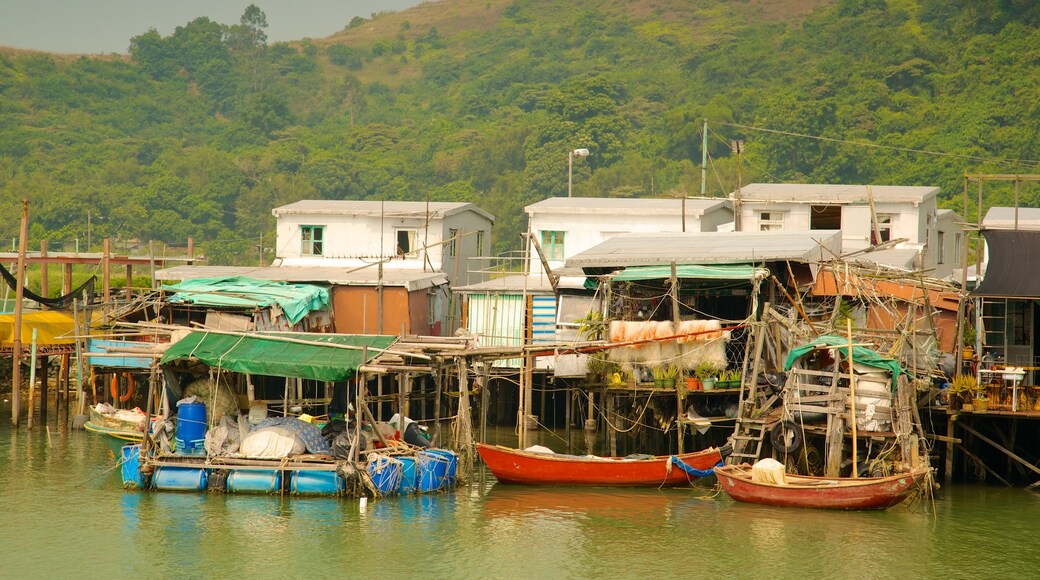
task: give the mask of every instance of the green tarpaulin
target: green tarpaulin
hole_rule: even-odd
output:
[[[392,336],[364,335],[343,335],[292,333],[245,335],[220,334],[204,332],[193,332],[169,347],[161,360],[161,364],[194,358],[209,366],[247,374],[294,377],[324,381],[343,381],[353,376],[361,365],[380,354],[380,350],[388,347],[398,339]],[[309,342],[304,344],[279,340],[280,337]],[[363,360],[363,347],[369,347],[367,360]],[[342,345],[356,348],[337,348],[329,345]]]
[[[892,378],[891,383],[891,389],[895,393],[898,377],[902,371],[898,363],[891,358],[887,358],[872,350],[861,346],[853,346],[852,350],[854,363],[880,368],[889,371]],[[822,335],[806,345],[796,347],[791,350],[784,364],[784,371],[790,370],[797,359],[821,346],[829,346],[844,347],[834,349],[841,352],[847,359],[849,338],[829,335]]]
[[[164,290],[177,293],[170,297],[170,303],[187,303],[205,306],[215,306],[253,308],[263,308],[275,305],[279,306],[290,324],[295,324],[307,316],[309,312],[326,309],[329,302],[329,289],[314,285],[262,280],[241,276],[224,277],[200,278],[163,286]]]
[[[749,280],[757,278],[763,278],[768,274],[766,269],[748,264],[701,265],[685,264],[676,266],[676,278],[687,279]],[[645,266],[629,267],[611,278],[615,281],[632,281],[671,278],[671,265],[658,265],[656,266]]]

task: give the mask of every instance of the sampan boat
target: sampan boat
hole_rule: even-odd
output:
[[[733,465],[716,468],[715,473],[723,490],[736,501],[782,507],[814,508],[848,510],[886,509],[902,502],[923,483],[931,468],[921,468],[910,472],[881,477],[849,478],[845,477],[835,478],[803,476],[786,474],[784,485],[752,481],[752,467],[745,465]]]
[[[580,456],[533,452],[478,443],[477,448],[481,458],[499,482],[511,484],[547,485],[632,486],[680,486],[711,474],[713,469],[722,464],[723,451],[717,448],[676,455],[653,456],[648,458],[600,457]]]

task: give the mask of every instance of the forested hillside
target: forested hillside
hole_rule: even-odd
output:
[[[583,146],[592,153],[574,164],[574,196],[654,196],[700,194],[701,120],[709,119],[708,195],[722,196],[736,187],[737,164],[729,142],[743,139],[742,181],[807,181],[941,186],[948,201],[961,193],[964,171],[986,173],[1040,172],[1040,85],[1034,80],[1040,60],[1040,4],[1030,0],[489,0],[442,0],[402,12],[355,19],[332,38],[267,44],[262,0],[234,24],[198,18],[167,36],[148,30],[128,41],[128,57],[74,57],[10,51],[0,53],[0,236],[16,237],[21,198],[30,199],[32,248],[45,237],[53,249],[86,248],[88,232],[96,249],[102,237],[181,244],[191,235],[212,263],[256,263],[262,234],[267,260],[273,257],[273,207],[305,198],[472,201],[496,214],[495,251],[518,247],[524,206],[545,197],[567,195],[567,151]],[[1009,193],[995,186],[986,204],[1009,204]],[[1023,188],[1024,204],[1040,206],[1040,192]]]

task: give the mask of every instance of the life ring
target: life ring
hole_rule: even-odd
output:
[[[125,393],[120,394],[119,379],[121,375],[117,373],[113,374],[110,386],[110,390],[113,400],[117,400],[120,402],[125,402],[129,400],[133,397],[135,390],[135,385],[133,377],[130,373],[122,373],[122,376],[126,377],[127,388]]]
[[[803,444],[803,435],[800,428],[792,422],[779,422],[774,425],[770,433],[770,441],[774,449],[782,453],[789,454],[794,452],[801,448]]]

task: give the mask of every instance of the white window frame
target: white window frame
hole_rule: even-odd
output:
[[[936,260],[937,264],[945,264],[945,232],[941,230],[937,230],[937,247]]]
[[[897,214],[887,213],[879,213],[877,216],[877,228],[879,236],[878,244],[885,243],[893,239],[893,228],[896,222],[896,218]]]
[[[785,212],[772,210],[774,211],[758,211],[760,231],[782,231],[784,227]]]
[[[409,258],[418,257],[418,229],[407,227],[394,228],[394,249],[396,257]],[[402,249],[399,244],[400,237],[403,232],[408,236],[408,241],[409,247],[406,249]]]

